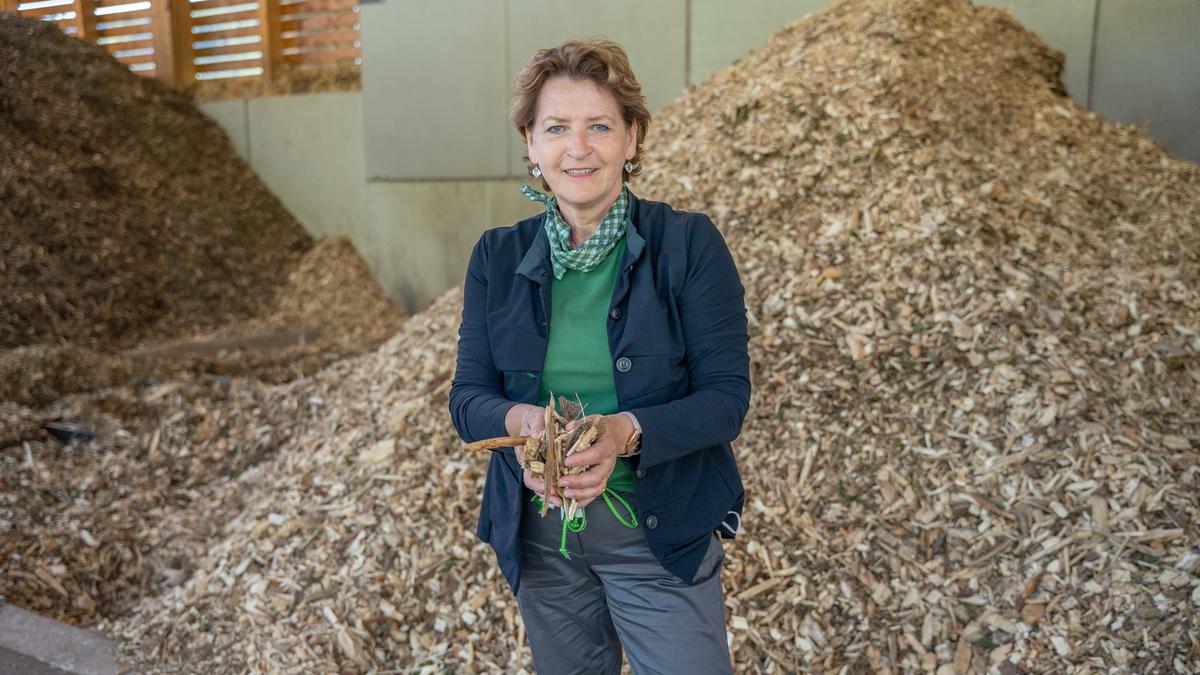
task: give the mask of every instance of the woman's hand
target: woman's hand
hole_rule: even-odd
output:
[[[602,494],[615,467],[618,454],[623,451],[626,442],[634,430],[632,422],[626,414],[605,415],[605,432],[587,449],[569,456],[563,461],[567,467],[586,466],[591,468],[581,474],[562,476],[558,482],[565,498],[577,500],[579,508],[585,507]],[[571,430],[582,421],[569,423],[566,430]]]
[[[543,432],[545,425],[545,408],[523,403],[518,403],[509,409],[505,418],[505,425],[506,433],[511,436],[522,435],[537,435]]]
[[[519,404],[511,408],[505,419],[506,429],[511,435],[532,436],[539,436],[545,431],[545,408],[526,404]],[[537,494],[541,495],[545,493],[545,486],[544,481],[534,476],[531,470],[523,469],[523,482],[526,487]],[[525,460],[523,445],[515,447],[516,456],[519,463],[524,464]],[[549,502],[557,506],[562,506],[562,499],[556,495],[547,495]]]

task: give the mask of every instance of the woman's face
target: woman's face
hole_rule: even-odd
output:
[[[609,206],[617,197],[623,184],[623,164],[636,153],[636,125],[626,127],[616,100],[609,92],[590,80],[573,80],[563,76],[546,81],[539,94],[533,126],[525,131],[530,161],[540,167],[544,179],[556,196],[565,217]]]

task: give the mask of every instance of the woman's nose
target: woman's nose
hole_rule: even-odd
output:
[[[585,131],[572,133],[570,140],[568,151],[572,157],[583,157],[590,153],[590,147],[587,136]]]

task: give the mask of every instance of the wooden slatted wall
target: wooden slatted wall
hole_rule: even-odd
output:
[[[280,13],[281,54],[284,61],[302,66],[319,66],[329,64],[359,64],[359,29],[357,0],[281,0]]]
[[[0,0],[0,9],[55,22],[65,33],[96,43],[133,70],[180,86],[196,80],[269,77],[283,65],[306,68],[361,64],[357,0]]]

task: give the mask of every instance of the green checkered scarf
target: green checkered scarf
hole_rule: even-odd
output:
[[[542,202],[546,207],[545,230],[549,239],[552,270],[556,280],[561,280],[568,269],[586,273],[599,266],[625,234],[628,217],[629,194],[624,186],[618,197],[591,237],[576,249],[570,248],[570,228],[559,211],[556,198],[538,191],[525,184],[521,190],[529,200]]]

